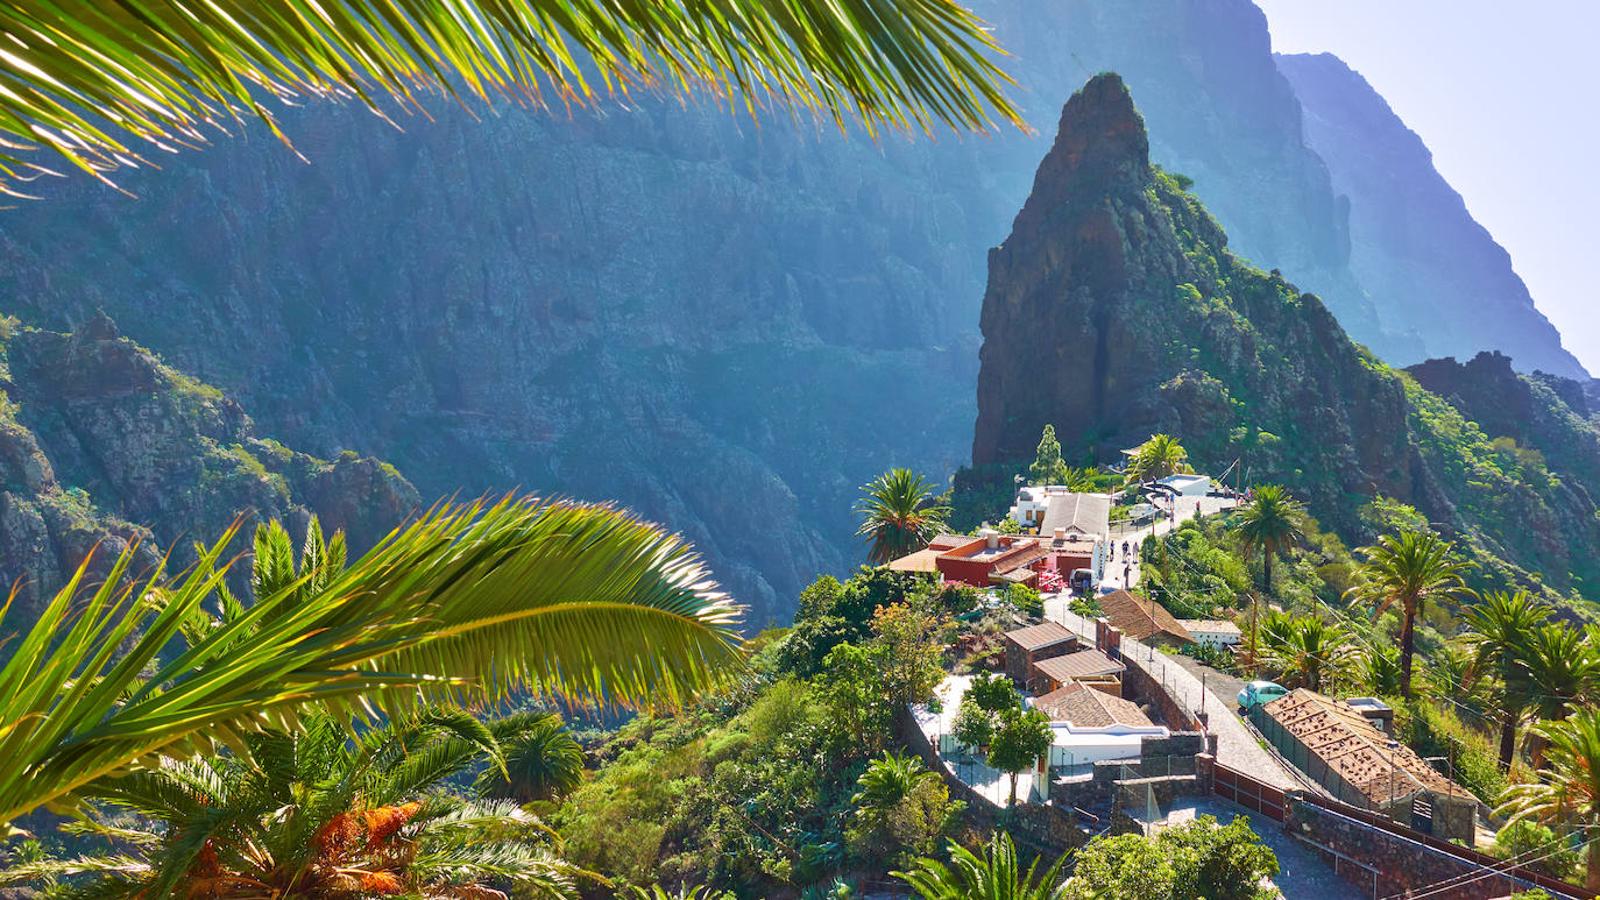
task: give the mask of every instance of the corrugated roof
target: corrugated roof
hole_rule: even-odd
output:
[[[1080,683],[1070,683],[1035,700],[1034,705],[1055,721],[1064,722],[1083,728],[1102,728],[1117,724],[1136,727],[1155,727],[1153,723],[1135,703],[1119,697],[1115,697]]]
[[[1103,537],[1109,533],[1110,496],[1102,494],[1074,493],[1053,493],[1048,494],[1048,502],[1039,531],[1042,536],[1051,536],[1057,527]]]
[[[1118,674],[1124,671],[1125,667],[1122,663],[1113,660],[1097,649],[1086,649],[1062,656],[1035,662],[1034,667],[1038,673],[1057,681],[1067,682],[1075,679]]]
[[[1193,642],[1194,638],[1165,608],[1152,600],[1135,596],[1125,589],[1121,589],[1098,599],[1104,614],[1103,619],[1127,636],[1136,640],[1142,640],[1157,634],[1164,634],[1185,642]]]
[[[1393,799],[1402,799],[1424,789],[1440,793],[1466,795],[1466,789],[1453,784],[1402,743],[1390,748],[1391,739],[1357,711],[1347,704],[1305,689],[1297,689],[1289,694],[1263,705],[1263,711],[1343,779],[1376,805],[1386,805]]]
[[[1077,641],[1078,637],[1075,633],[1056,622],[1051,621],[1007,632],[1004,636],[1008,641],[1018,644],[1023,650],[1032,651],[1059,644],[1065,641]]]

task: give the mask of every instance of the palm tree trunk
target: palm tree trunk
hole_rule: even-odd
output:
[[[1501,725],[1499,752],[1499,763],[1501,771],[1509,771],[1512,763],[1515,751],[1515,742],[1518,717],[1514,710],[1507,709]]]
[[[1272,570],[1273,554],[1270,549],[1264,548],[1263,553],[1264,578],[1263,593],[1270,593],[1272,584]]]
[[[1414,652],[1414,621],[1416,613],[1414,609],[1406,608],[1404,612],[1403,624],[1401,636],[1401,653],[1400,662],[1401,666],[1400,681],[1401,697],[1411,699],[1412,672]]]

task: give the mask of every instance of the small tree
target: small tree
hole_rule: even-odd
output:
[[[1053,738],[1049,720],[1043,713],[1035,709],[1022,710],[1018,708],[1011,708],[1000,712],[997,716],[996,725],[990,738],[987,762],[994,768],[1007,773],[1010,779],[1009,805],[1015,805],[1018,777],[1021,772],[1036,765],[1037,761],[1049,751]]]
[[[1043,615],[1043,601],[1039,591],[1035,588],[1025,584],[1014,583],[1007,587],[1006,597],[1009,603],[1021,612],[1035,617]]]
[[[1037,485],[1066,484],[1071,474],[1070,469],[1063,460],[1061,454],[1061,446],[1056,436],[1054,425],[1045,424],[1036,452],[1036,458],[1029,468],[1029,483]]]
[[[994,723],[992,714],[982,708],[970,694],[962,700],[953,727],[952,733],[958,743],[972,751],[977,752],[988,746],[994,732]]]
[[[944,645],[942,635],[944,624],[940,617],[928,611],[925,604],[899,603],[877,609],[872,624],[874,635],[870,645],[882,665],[881,674],[891,703],[900,706],[928,701],[944,675],[942,664]]]
[[[1073,877],[1068,883],[1071,896],[1111,900],[1188,900],[1197,896],[1217,900],[1264,900],[1278,896],[1277,891],[1263,888],[1262,881],[1278,873],[1279,867],[1274,851],[1262,844],[1244,817],[1236,817],[1228,826],[1220,826],[1213,816],[1203,816],[1188,825],[1165,829],[1152,838],[1135,833],[1094,839],[1078,853]]]
[[[1013,681],[1007,676],[988,673],[981,673],[972,680],[967,694],[982,710],[992,713],[998,713],[1002,710],[1019,707],[1021,703],[1021,696]]]

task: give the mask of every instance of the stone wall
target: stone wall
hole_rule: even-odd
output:
[[[1156,719],[1176,731],[1203,731],[1204,727],[1194,711],[1187,708],[1180,702],[1162,685],[1158,674],[1152,674],[1150,664],[1145,660],[1130,654],[1122,654],[1121,661],[1127,666],[1122,676],[1122,696],[1152,710]],[[1162,654],[1157,654],[1156,659],[1159,665],[1172,666],[1177,665],[1164,659]]]
[[[1565,893],[1548,880],[1534,876],[1520,877],[1487,869],[1495,861],[1485,856],[1466,849],[1448,850],[1328,809],[1295,795],[1288,803],[1289,812],[1285,827],[1289,833],[1317,849],[1334,868],[1363,890],[1373,889],[1372,870],[1377,870],[1376,896],[1388,896],[1433,888],[1448,879],[1462,878],[1451,889],[1428,895],[1433,900],[1488,900],[1539,887],[1554,896],[1579,897],[1580,890],[1570,886]]]

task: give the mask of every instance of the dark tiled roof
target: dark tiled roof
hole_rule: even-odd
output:
[[[1136,596],[1126,590],[1118,590],[1098,599],[1106,621],[1127,636],[1136,640],[1143,640],[1156,634],[1164,634],[1187,643],[1194,642],[1193,638],[1183,625],[1162,606],[1154,601]]]
[[[1034,705],[1055,721],[1063,721],[1082,728],[1102,728],[1117,724],[1140,727],[1153,727],[1154,723],[1131,701],[1110,695],[1080,683],[1072,683],[1035,699]]]
[[[1055,622],[1046,622],[1005,633],[1005,639],[1020,646],[1023,650],[1032,651],[1055,645],[1067,641],[1074,641],[1078,639],[1075,633]]]
[[[1121,673],[1125,668],[1122,663],[1112,660],[1098,649],[1088,649],[1034,663],[1034,669],[1039,673],[1054,680],[1064,682],[1080,678],[1087,678]]]

